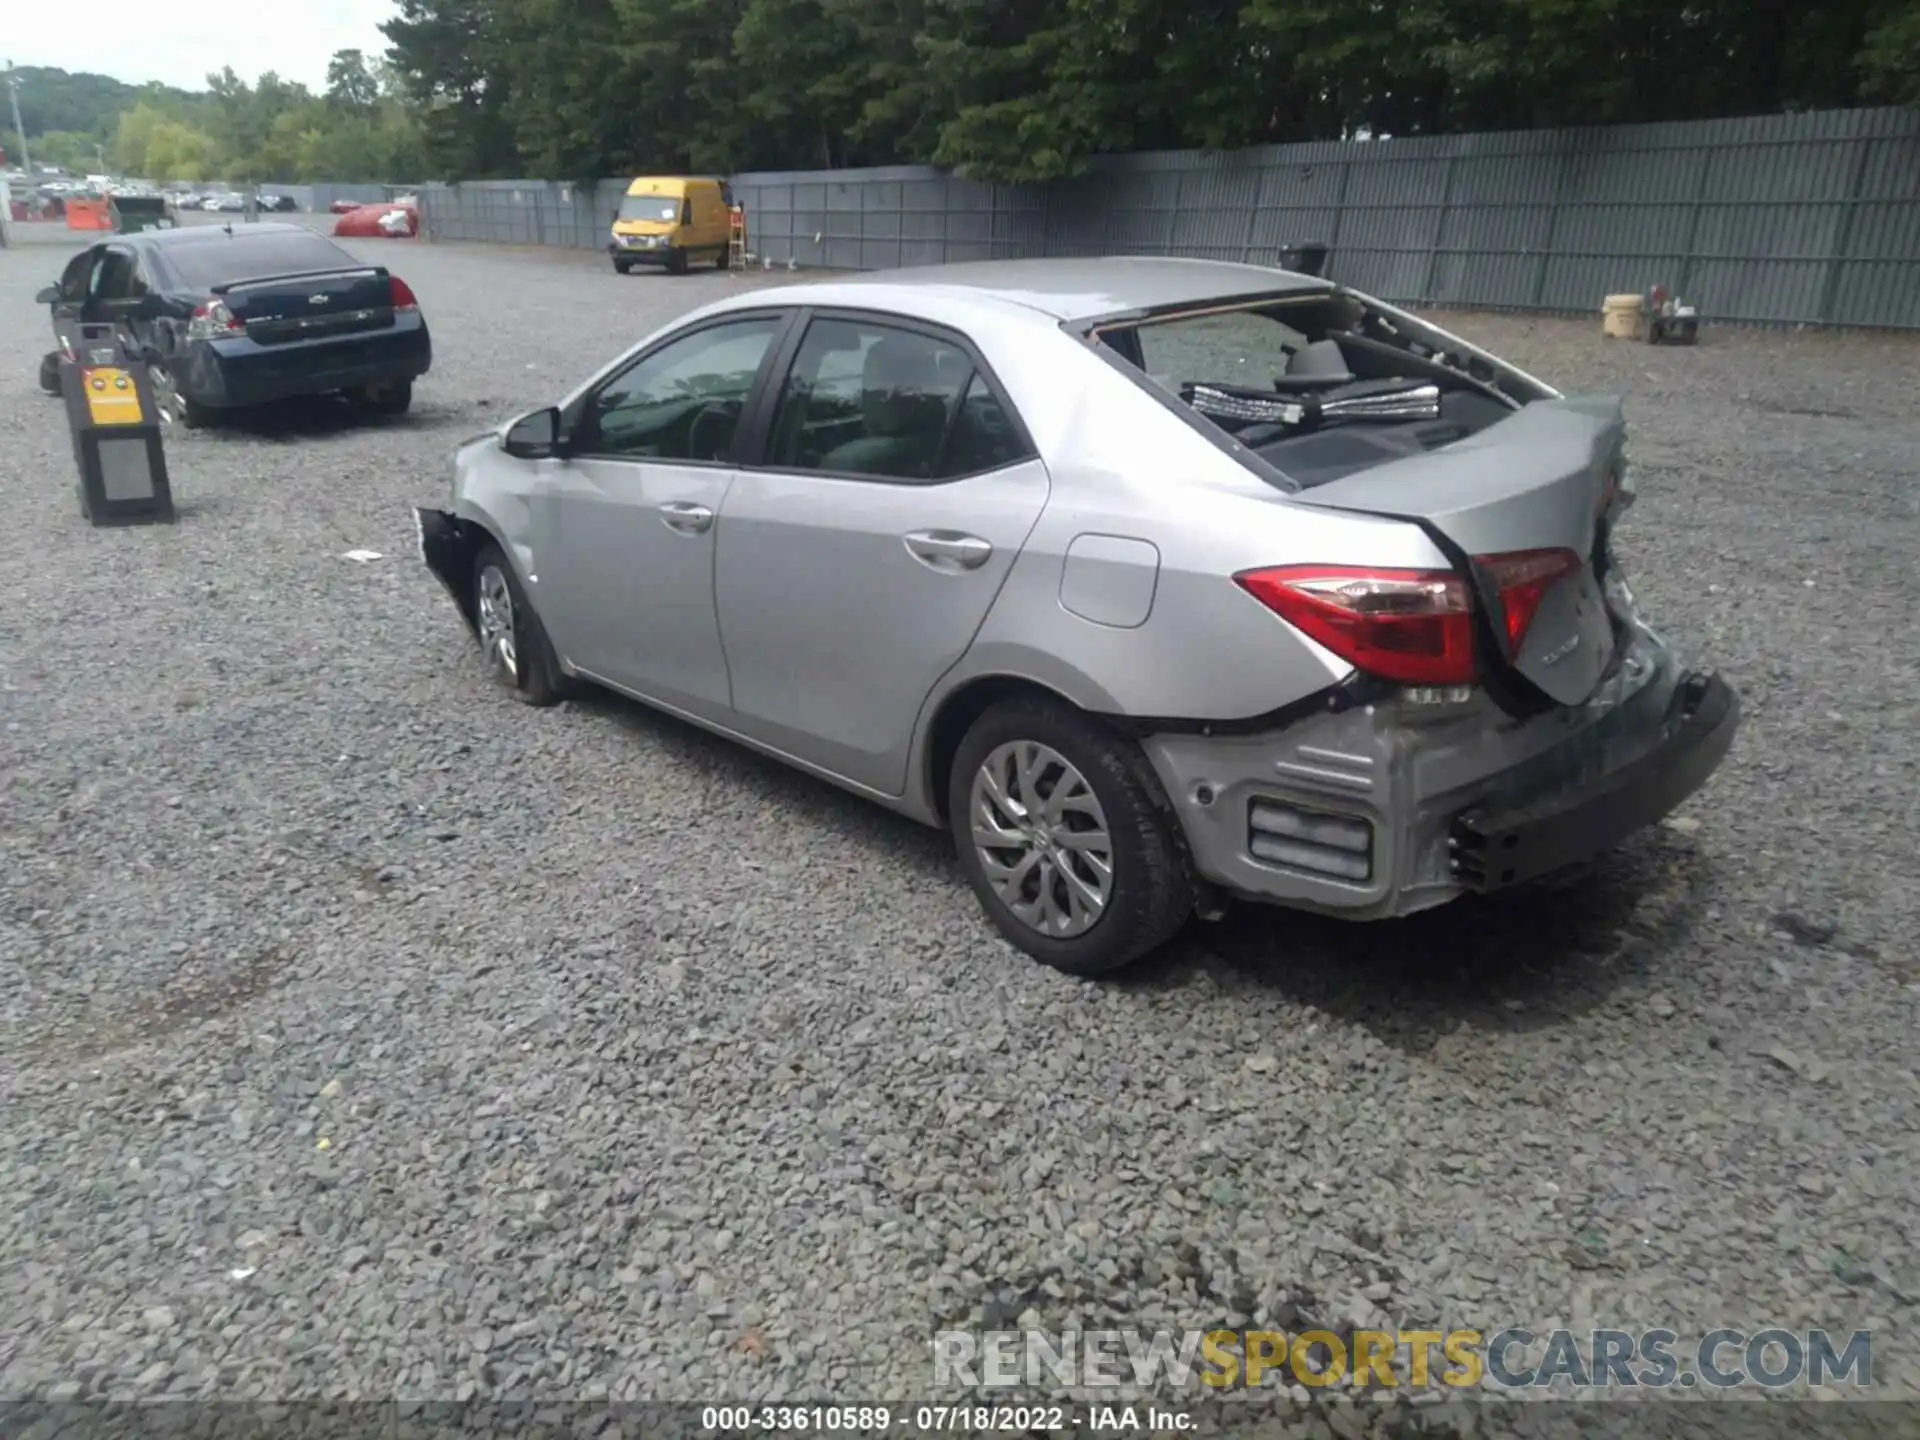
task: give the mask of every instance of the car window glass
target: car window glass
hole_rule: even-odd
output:
[[[582,449],[589,453],[638,458],[717,461],[727,458],[751,386],[781,320],[771,316],[712,325],[659,349],[608,383],[591,401]]]
[[[969,383],[949,435],[943,472],[952,476],[975,474],[1002,467],[1026,458],[1025,446],[1017,429],[983,377],[976,372]]]
[[[1187,381],[1208,381],[1264,387],[1287,372],[1290,353],[1307,345],[1307,336],[1269,316],[1250,309],[1174,320],[1138,327],[1137,333],[1145,372],[1152,378],[1173,391]]]
[[[231,237],[218,228],[204,239],[199,232],[186,242],[167,245],[167,262],[185,285],[199,289],[275,276],[361,268],[361,262],[327,238],[310,232],[245,233],[248,227],[235,226]]]
[[[812,323],[784,382],[772,429],[767,462],[775,466],[925,483],[968,474],[1019,458],[1020,448],[1011,422],[963,348],[932,336],[872,322],[823,318]]]
[[[115,249],[103,251],[94,273],[91,289],[93,298],[104,301],[127,299],[133,294],[134,258],[126,251]]]
[[[85,252],[71,261],[63,273],[59,284],[63,300],[76,302],[85,297],[98,252]]]

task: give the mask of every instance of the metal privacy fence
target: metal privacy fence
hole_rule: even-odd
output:
[[[1402,304],[1592,313],[1606,294],[1667,284],[1715,319],[1920,329],[1920,111],[1869,109],[1678,124],[1283,145],[1233,152],[1171,152],[1105,157],[1080,179],[1035,187],[966,182],[923,167],[735,175],[731,186],[747,213],[748,249],[763,263],[863,269],[986,258],[1137,253],[1200,256],[1269,264],[1295,244],[1327,244],[1331,276]],[[600,247],[625,183],[609,180],[583,187],[521,180],[422,188],[425,228],[432,238]]]

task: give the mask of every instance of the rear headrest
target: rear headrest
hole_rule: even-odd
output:
[[[937,432],[944,426],[946,406],[943,392],[951,387],[943,382],[936,351],[927,341],[904,338],[881,338],[868,350],[863,367],[863,396],[866,425],[870,436],[905,436]]]
[[[1310,343],[1290,356],[1286,372],[1289,377],[1343,379],[1353,379],[1350,368],[1339,345],[1331,339],[1322,339]]]

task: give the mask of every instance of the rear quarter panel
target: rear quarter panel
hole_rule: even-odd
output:
[[[1441,568],[1447,560],[1417,527],[1396,521],[1312,511],[1290,502],[1082,342],[1056,329],[1008,331],[976,325],[973,332],[1032,434],[1052,479],[1051,497],[970,651],[942,687],[945,693],[983,674],[1016,674],[1057,689],[1083,708],[1135,718],[1235,721],[1261,716],[1320,691],[1350,673],[1351,667],[1286,624],[1234,583],[1234,573],[1256,567],[1315,561]],[[1139,623],[1113,624],[1086,618],[1062,602],[1070,552],[1083,536],[1145,543],[1126,548],[1144,565],[1157,553],[1146,614]]]

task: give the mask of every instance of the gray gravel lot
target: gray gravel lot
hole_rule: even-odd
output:
[[[628,703],[600,698],[534,713],[489,690],[451,604],[415,559],[409,505],[444,495],[450,447],[698,301],[769,277],[615,275],[597,255],[367,241],[421,296],[438,355],[406,420],[347,426],[319,411],[174,446],[177,528],[94,532],[79,519],[62,416],[33,380],[47,322],[30,301],[66,252],[46,242],[0,253],[0,510],[11,527],[0,617],[0,1389],[76,1384],[82,1394],[930,1398],[930,1333],[975,1324],[1206,1326],[1301,1315],[1342,1323],[1874,1329],[1876,1382],[1920,1394],[1920,1090],[1914,1060],[1918,856],[1920,342],[1709,329],[1698,351],[1603,343],[1594,322],[1453,316],[1459,329],[1564,386],[1628,396],[1642,497],[1622,542],[1644,608],[1743,691],[1749,719],[1726,769],[1683,815],[1570,889],[1367,928],[1256,910],[1192,930],[1168,959],[1119,983],[1077,983],[1015,956],[979,916],[941,838]]]

